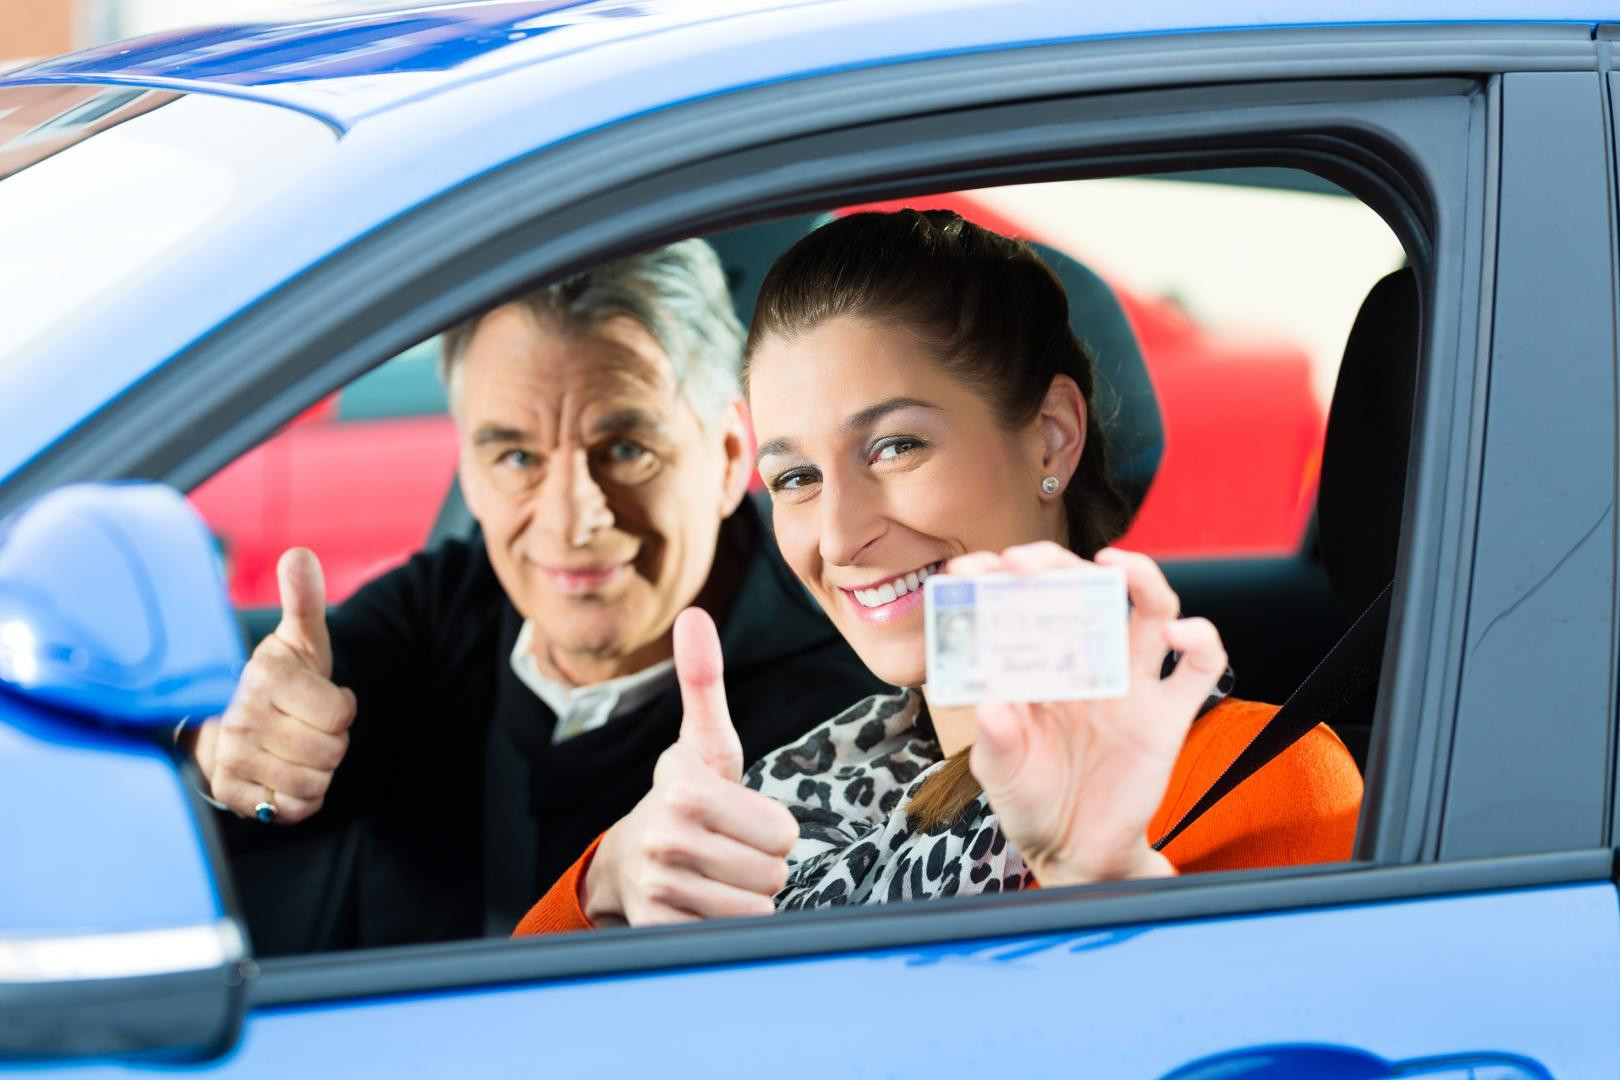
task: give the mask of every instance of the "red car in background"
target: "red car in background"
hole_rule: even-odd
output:
[[[274,567],[282,551],[295,544],[310,547],[322,558],[330,601],[338,602],[375,575],[403,561],[425,542],[456,472],[457,439],[436,374],[437,347],[427,341],[357,380],[193,491],[190,498],[215,531],[227,562],[232,600],[240,609],[271,608],[279,603]],[[1166,441],[1159,471],[1123,545],[1167,558],[1292,554],[1298,550],[1314,503],[1326,414],[1313,389],[1310,359],[1303,349],[1213,335],[1169,300],[1143,298],[1110,281],[1138,339],[1160,408]],[[1050,243],[1039,231],[1009,220],[967,191],[906,202],[919,208],[949,208],[996,230]]]

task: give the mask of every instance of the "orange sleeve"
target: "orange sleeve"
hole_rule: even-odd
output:
[[[1326,725],[1319,725],[1233,790],[1163,851],[1180,873],[1267,867],[1347,860],[1351,855],[1362,793],[1362,780],[1354,761],[1338,737]],[[1215,781],[1277,711],[1278,706],[1228,699],[1195,722],[1174,769],[1166,795],[1149,826],[1149,841],[1155,841],[1170,830]]]
[[[579,886],[602,839],[599,835],[572,866],[560,877],[522,919],[511,936],[518,937],[593,929],[580,904]]]

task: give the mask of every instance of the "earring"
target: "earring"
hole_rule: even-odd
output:
[[[1057,493],[1060,485],[1058,479],[1054,476],[1047,476],[1042,479],[1040,486],[1042,492],[1048,495],[1052,495]]]

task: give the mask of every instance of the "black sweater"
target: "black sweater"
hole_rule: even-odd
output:
[[[226,828],[240,895],[259,956],[505,934],[598,833],[629,811],[649,788],[657,756],[676,739],[682,712],[674,684],[642,708],[553,746],[554,714],[513,673],[509,660],[522,620],[500,587],[479,537],[469,542],[449,541],[366,585],[330,615],[337,683],[355,690],[359,705],[348,754],[336,772],[325,806],[311,821],[282,829],[231,820]],[[751,502],[726,522],[736,549],[753,552],[720,627],[728,702],[749,762],[793,740],[864,696],[884,690],[792,579]]]

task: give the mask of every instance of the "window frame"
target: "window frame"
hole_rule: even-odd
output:
[[[1374,747],[1356,863],[1065,889],[672,928],[625,929],[521,944],[480,941],[266,961],[252,999],[265,1005],[774,958],[1082,927],[1171,920],[1609,878],[1613,863],[1608,849],[1434,864],[1457,694],[1477,520],[1468,500],[1480,483],[1484,393],[1489,375],[1486,305],[1494,244],[1499,85],[1489,72],[1522,65],[1579,70],[1589,56],[1567,34],[1524,30],[1461,40],[1416,31],[1344,34],[1341,53],[1277,49],[1293,32],[1192,36],[1175,43],[1099,43],[920,61],[874,72],[850,72],[703,101],[593,134],[469,183],[304,275],[161,370],[6,488],[5,502],[64,480],[144,474],[187,488],[302,408],[415,341],[536,280],[689,234],[842,203],[1001,183],[1151,171],[1157,166],[1312,165],[1387,216],[1418,268],[1426,307],[1425,349],[1400,567]],[[1200,88],[1129,89],[1154,68],[1143,57],[1207,44]],[[155,414],[193,429],[187,441],[152,430],[112,458],[97,449],[114,431],[137,432]],[[1466,103],[1463,131],[1437,123],[1431,99]],[[987,104],[999,78],[1020,88],[1011,103]],[[310,303],[321,295],[346,297],[336,309]],[[1391,99],[1392,84],[1415,96]]]

